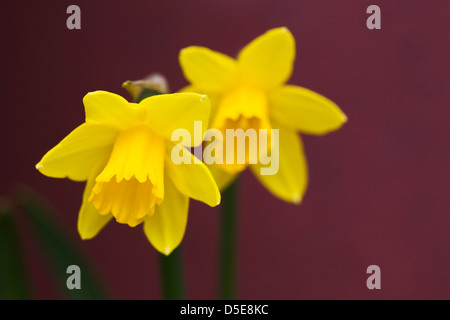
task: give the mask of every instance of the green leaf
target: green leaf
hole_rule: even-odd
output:
[[[26,273],[19,240],[19,236],[17,232],[16,221],[13,215],[13,211],[11,201],[5,198],[0,198],[0,299],[9,300],[24,300],[30,298],[29,287],[28,288]]]
[[[57,284],[64,295],[69,299],[92,300],[107,299],[107,295],[91,265],[87,261],[84,255],[54,218],[56,215],[35,193],[30,190],[22,190],[18,198],[19,204],[26,214],[50,263],[54,273]],[[74,271],[68,271],[68,267],[74,265],[80,267],[80,279],[81,289],[69,289],[67,285],[68,280],[72,275]]]

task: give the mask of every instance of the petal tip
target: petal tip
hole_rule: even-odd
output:
[[[188,46],[190,47],[186,47],[180,50],[179,54],[179,58],[180,62],[189,54],[197,48],[199,47],[193,46]]]
[[[300,194],[299,193],[295,193],[292,197],[292,202],[297,205],[298,205],[302,202],[302,198]]]
[[[89,240],[95,237],[96,233],[94,233],[90,232],[87,228],[83,228],[82,225],[79,224],[78,227],[78,233],[82,241],[83,240]]]
[[[186,48],[182,48],[180,51],[180,55],[186,53],[188,51],[190,51],[188,50],[192,47],[184,47]]]
[[[219,197],[218,195],[217,200],[215,206],[218,206],[221,202],[221,197],[219,192]]]
[[[173,250],[169,247],[165,247],[163,253],[164,255],[169,256],[170,254]]]
[[[191,47],[184,47],[186,48],[182,48],[180,51],[180,56],[182,53],[186,53]]]
[[[348,118],[343,112],[342,115],[342,119],[343,123],[344,123],[348,122]]]
[[[269,32],[278,33],[281,35],[285,36],[292,37],[292,34],[288,28],[284,26],[276,28],[269,30]]]
[[[83,234],[80,233],[80,236],[81,240],[89,240],[93,237]]]
[[[93,92],[88,92],[83,98],[83,103],[87,103],[87,101],[91,98],[96,96],[97,94],[98,96],[99,91],[91,91]]]

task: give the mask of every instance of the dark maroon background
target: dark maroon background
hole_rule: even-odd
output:
[[[34,166],[47,151],[84,120],[82,98],[87,92],[102,89],[128,96],[120,85],[126,80],[135,80],[157,70],[168,77],[172,90],[177,90],[186,84],[178,63],[178,50],[190,45],[201,45],[232,55],[255,37],[274,27],[287,26],[297,40],[297,57],[291,83],[311,88],[335,101],[348,116],[349,122],[337,132],[321,137],[304,136],[311,182],[301,206],[290,205],[274,198],[247,172],[242,176],[239,221],[239,297],[249,299],[450,299],[450,146],[449,51],[450,3],[446,0],[424,1],[302,0],[284,1],[253,0],[125,1],[53,1],[9,1],[2,3],[1,17],[2,50],[0,194],[9,195],[16,183],[25,183],[36,189],[53,203],[69,233],[88,254],[116,299],[159,299],[158,262],[156,252],[146,239],[140,226],[134,229],[112,222],[94,240],[80,241],[76,231],[76,222],[84,184],[48,178],[35,171]],[[219,210],[192,201],[188,226],[183,244],[189,299],[216,299],[217,253]],[[45,299],[58,297],[40,252],[24,231],[28,267],[36,296]],[[372,4],[380,5],[382,14],[382,30],[368,30],[366,8]],[[381,267],[382,290],[368,290],[366,268],[373,263]],[[68,30],[66,9],[72,3],[81,7],[82,30]]]

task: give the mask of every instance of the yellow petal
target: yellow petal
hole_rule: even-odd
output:
[[[250,165],[251,169],[258,180],[274,195],[279,198],[288,202],[299,204],[302,199],[307,186],[308,179],[307,164],[303,149],[302,143],[300,137],[295,132],[284,129],[279,129],[279,168],[277,173],[273,175],[261,175],[260,167],[266,167],[271,165],[264,166],[260,164],[256,165]],[[276,146],[272,146],[271,153],[276,152]]]
[[[157,250],[163,254],[168,255],[181,243],[184,235],[187,223],[189,202],[189,198],[178,191],[170,179],[166,178],[165,181],[165,197],[162,203],[156,206],[154,214],[144,218],[144,231],[148,239]]]
[[[141,101],[139,105],[143,107],[148,112],[147,124],[152,130],[170,141],[173,131],[177,129],[183,129],[188,131],[192,140],[186,142],[188,147],[198,145],[202,142],[204,133],[208,127],[210,111],[210,102],[207,96],[194,93],[176,93],[172,94],[163,94],[150,97]],[[194,133],[195,122],[201,123],[201,130]]]
[[[85,240],[90,239],[96,236],[101,229],[111,220],[112,216],[111,214],[105,215],[100,215],[95,207],[88,201],[95,183],[95,179],[107,162],[107,158],[100,160],[92,169],[87,180],[87,183],[83,195],[82,205],[79,212],[78,221],[78,231],[82,239]]]
[[[98,161],[111,152],[113,144],[119,132],[114,129],[97,125],[84,123],[74,130],[57,145],[48,152],[35,167],[42,173],[47,176],[57,178],[63,178],[67,177],[76,181],[86,181],[92,168]]]
[[[292,72],[295,55],[295,39],[287,28],[282,27],[270,30],[252,41],[247,46],[243,48],[238,57],[238,61],[239,71],[243,80],[250,83],[267,88],[273,87],[286,82],[289,78]]]
[[[223,95],[221,93],[217,93],[210,91],[205,90],[191,85],[192,86],[187,86],[178,91],[183,93],[188,92],[195,93],[203,95],[207,95],[210,101],[210,111],[209,124],[213,123],[213,119],[216,113],[217,108],[221,99]]]
[[[211,165],[207,165],[207,166],[211,173],[218,187],[221,191],[225,190],[236,178],[240,172],[232,173],[230,173],[224,170],[220,169],[219,165],[213,165],[215,164]]]
[[[191,82],[194,86],[210,91],[218,92],[222,92],[234,84],[236,80],[237,70],[236,61],[230,57],[221,53],[213,51],[207,48],[195,46],[192,46],[181,50],[179,57],[180,65],[187,80]]]
[[[341,111],[337,105],[328,99],[321,95],[305,88],[289,85],[287,85],[273,91],[269,96],[270,102],[270,115],[276,122],[293,129],[310,134],[321,135],[340,128],[347,120],[346,115]]]
[[[105,91],[96,91],[88,93],[83,99],[83,102],[85,107],[86,119],[87,123],[106,125],[121,130],[123,130],[135,125],[141,123],[145,120],[145,112],[136,103],[130,103],[121,96]]]
[[[179,164],[175,164],[171,159],[172,151],[172,147],[168,147],[168,152],[166,158],[166,173],[180,192],[187,196],[196,200],[201,201],[213,207],[220,203],[220,193],[218,188],[211,173],[208,169],[205,164],[191,154],[188,150],[184,149],[184,152],[181,152],[182,145],[170,145],[174,148],[174,153],[181,155],[183,162]]]

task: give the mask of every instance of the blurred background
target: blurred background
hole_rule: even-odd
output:
[[[0,146],[0,195],[10,198],[18,184],[26,184],[51,203],[63,231],[85,255],[112,297],[118,299],[159,299],[158,254],[147,241],[141,226],[132,228],[112,222],[93,240],[81,241],[75,226],[85,184],[63,179],[46,178],[34,166],[44,154],[84,120],[83,96],[90,91],[107,90],[131,99],[121,85],[125,80],[136,80],[158,71],[167,77],[173,92],[187,84],[178,63],[179,50],[190,45],[201,45],[233,56],[252,39],[274,27],[287,26],[297,40],[297,56],[291,83],[317,91],[337,103],[348,116],[349,122],[337,132],[321,137],[303,136],[309,166],[310,182],[303,203],[297,207],[272,197],[248,171],[242,176],[240,190],[238,265],[239,299],[450,299],[450,293],[450,138],[449,59],[450,3],[446,1],[283,0],[173,1],[20,1],[3,2],[1,11],[2,66]],[[216,299],[220,210],[191,200],[187,231],[182,246],[186,269],[187,297],[191,299]],[[33,298],[56,299],[60,297],[53,275],[30,227],[19,215],[18,233]],[[366,8],[374,3],[381,8],[381,30],[368,30]],[[68,30],[66,9],[73,3],[81,8],[81,30]],[[381,290],[368,290],[366,268],[374,264],[381,267]]]

